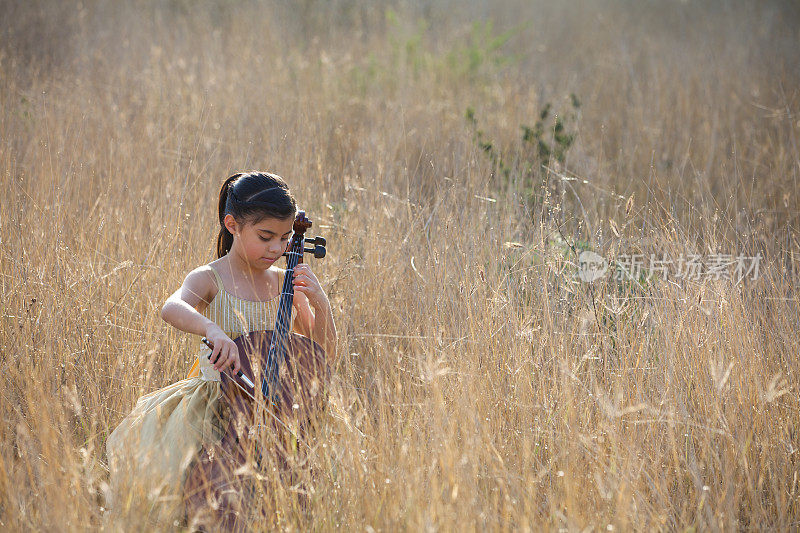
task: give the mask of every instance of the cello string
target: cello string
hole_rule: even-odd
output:
[[[289,266],[285,272],[283,285],[281,295],[279,302],[278,318],[277,325],[282,326],[283,319],[285,321],[287,302],[288,304],[288,298],[284,297],[288,294],[288,289],[291,283],[290,274],[293,278],[293,271],[296,264],[291,264],[296,252],[292,250],[289,257],[287,266]]]
[[[281,338],[285,333],[286,328],[287,330],[287,325],[284,323],[290,310],[289,298],[293,275],[294,268],[296,265],[296,257],[294,256],[295,252],[293,251],[289,259],[288,269],[285,274],[281,298],[279,304],[279,310],[276,332]],[[291,263],[295,260],[295,264]]]
[[[288,267],[284,275],[284,279],[277,316],[276,329],[274,333],[275,338],[271,344],[267,358],[267,385],[276,388],[277,380],[278,367],[285,357],[285,347],[279,345],[278,343],[284,344],[286,335],[288,331],[288,323],[286,323],[286,318],[291,311],[291,306],[288,296],[293,296],[293,275],[294,269],[298,263],[302,253],[303,240],[301,239],[293,243],[287,262]],[[264,383],[262,383],[262,391],[264,388]]]
[[[277,325],[281,326],[281,335],[284,335],[288,329],[288,323],[284,323],[288,314],[292,311],[288,296],[293,296],[293,285],[292,281],[294,270],[298,263],[298,259],[301,254],[294,248],[302,248],[302,240],[289,252],[290,256],[288,262],[289,267],[286,271],[284,279],[282,294],[279,304],[279,312]]]

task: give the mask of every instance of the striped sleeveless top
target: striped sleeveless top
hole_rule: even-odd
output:
[[[219,274],[215,268],[209,265],[214,275],[218,290],[217,294],[201,314],[218,325],[232,340],[251,331],[268,330],[273,330],[276,322],[280,295],[266,301],[258,301],[246,300],[235,296],[226,291]],[[211,381],[219,381],[219,372],[213,368],[208,358],[212,351],[204,345],[189,373],[187,377],[199,377]],[[292,315],[290,319],[290,326],[296,314],[296,309],[292,306]],[[284,273],[280,273],[279,288],[283,285]]]

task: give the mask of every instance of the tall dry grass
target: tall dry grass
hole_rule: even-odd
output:
[[[189,270],[214,258],[215,194],[223,177],[242,169],[264,169],[284,175],[329,245],[329,257],[313,264],[329,292],[341,336],[327,423],[314,442],[312,506],[305,511],[286,482],[273,478],[274,497],[254,527],[293,529],[441,530],[638,529],[788,529],[800,527],[798,360],[798,195],[800,116],[799,10],[793,2],[421,2],[199,2],[142,0],[125,4],[90,0],[74,5],[56,2],[0,2],[0,172],[4,194],[0,210],[0,381],[0,526],[14,530],[150,529],[137,506],[129,507],[117,523],[105,522],[107,479],[104,439],[141,395],[182,378],[200,344],[160,321],[158,308]],[[575,277],[574,242],[612,258],[634,252],[667,254],[762,253],[760,277],[737,285],[725,280],[580,283]],[[562,164],[526,171],[520,125],[531,125],[548,101],[577,136]],[[468,107],[513,172],[505,179],[480,147],[464,114]],[[577,110],[568,103],[572,92],[583,102]]]

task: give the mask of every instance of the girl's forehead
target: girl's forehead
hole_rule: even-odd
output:
[[[292,217],[284,219],[269,217],[253,223],[253,227],[255,230],[268,231],[281,235],[292,231],[294,222],[294,218]]]

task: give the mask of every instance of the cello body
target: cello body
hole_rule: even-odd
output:
[[[240,379],[225,373],[221,374],[222,404],[226,410],[227,427],[218,444],[201,450],[185,482],[186,511],[193,527],[207,524],[214,529],[236,531],[248,529],[244,519],[248,503],[261,492],[254,475],[270,461],[285,475],[292,479],[292,471],[304,451],[301,446],[314,427],[316,418],[325,408],[327,388],[331,372],[323,348],[306,337],[293,333],[287,339],[288,356],[278,370],[279,394],[280,401],[274,403],[253,401],[262,393],[249,387]],[[256,384],[262,379],[259,369],[266,368],[268,352],[274,331],[255,331],[234,340],[239,348],[241,370]]]

